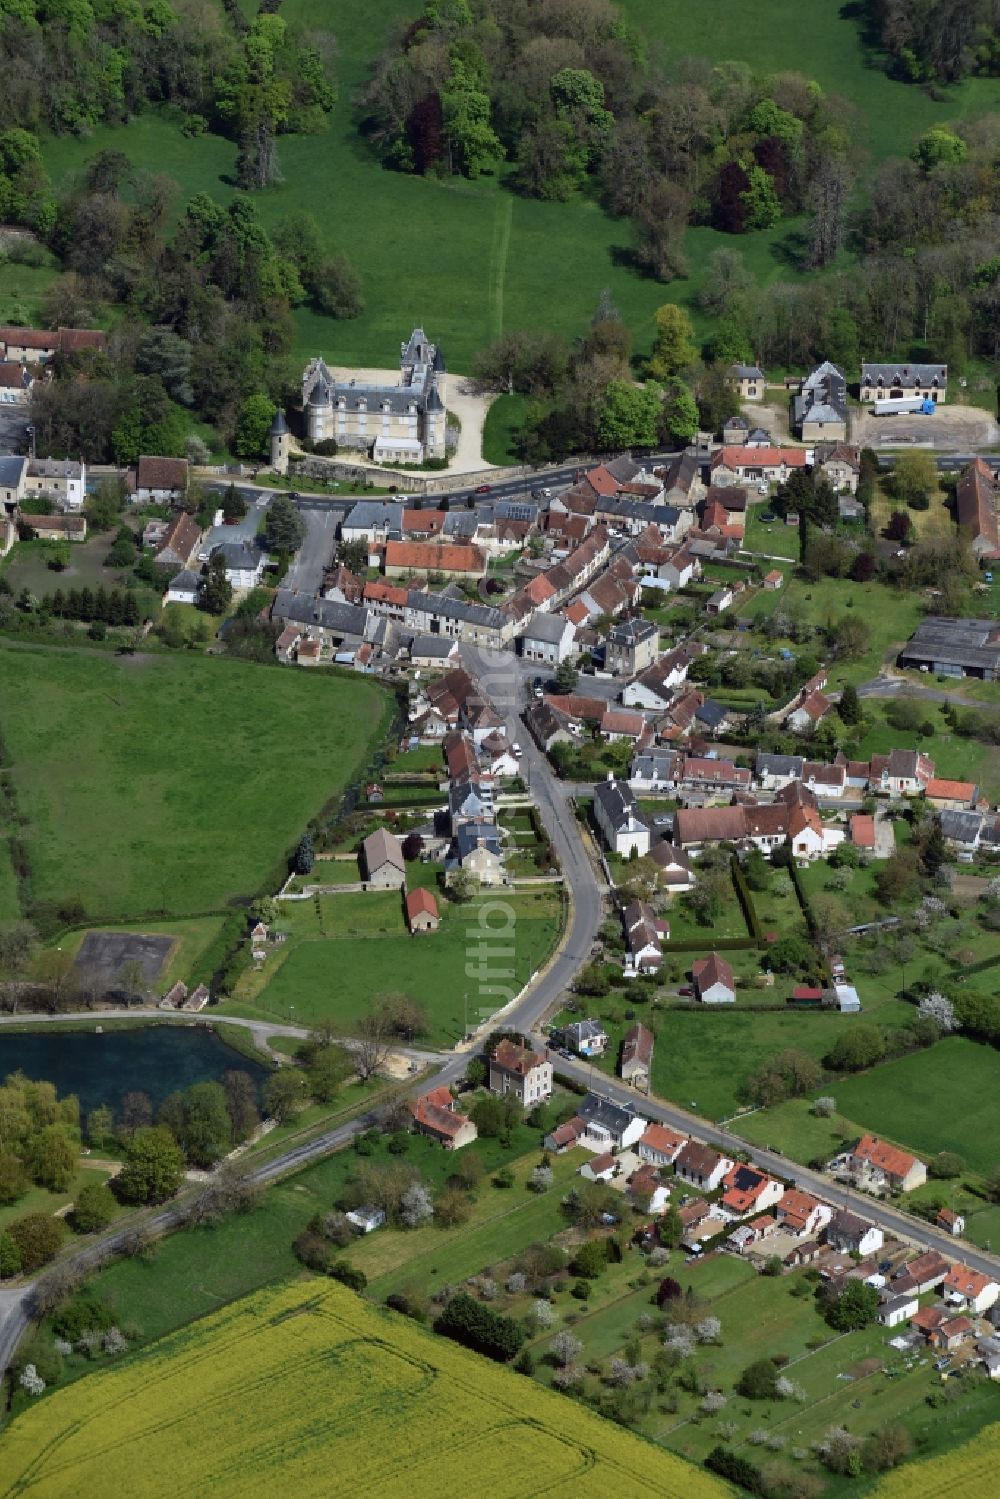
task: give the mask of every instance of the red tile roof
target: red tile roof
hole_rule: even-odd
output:
[[[901,1179],[905,1177],[916,1163],[916,1158],[909,1154],[884,1142],[874,1135],[869,1134],[862,1137],[852,1153],[855,1157],[864,1160],[881,1169],[887,1174]]]
[[[164,490],[187,490],[189,467],[187,459],[143,455],[138,458],[135,483],[137,488]]]
[[[997,1283],[995,1279],[969,1267],[957,1264],[952,1266],[944,1280],[945,1288],[971,1299],[977,1298],[993,1284]]]
[[[938,778],[933,778],[926,783],[925,794],[929,797],[967,802],[971,803],[977,788],[974,783]]]
[[[724,467],[736,470],[742,468],[779,468],[783,464],[788,468],[804,468],[806,464],[806,453],[805,449],[768,447],[752,448],[741,445],[723,447],[714,454],[711,461],[711,468]]]
[[[478,548],[466,545],[388,541],[385,548],[385,568],[432,572],[461,572],[481,575],[485,570],[485,557]]]
[[[650,1149],[666,1155],[675,1155],[687,1142],[687,1137],[679,1134],[665,1126],[657,1123],[649,1123],[638,1143],[647,1145]]]
[[[398,587],[383,581],[367,581],[364,586],[363,595],[365,600],[373,602],[380,602],[400,607],[405,607],[408,599],[408,591],[402,587]]]
[[[544,1065],[546,1059],[544,1055],[527,1047],[521,1046],[508,1038],[500,1042],[491,1055],[491,1062],[503,1070],[523,1078],[537,1067]]]
[[[718,954],[713,952],[707,958],[695,961],[692,966],[692,974],[700,991],[710,988],[716,983],[721,983],[733,991],[735,986],[733,970],[729,963]]]
[[[407,917],[411,923],[418,915],[426,915],[438,920],[439,914],[436,899],[430,891],[421,886],[407,893],[405,905]]]
[[[875,848],[875,817],[869,814],[853,814],[849,820],[851,842],[862,848],[871,849]]]

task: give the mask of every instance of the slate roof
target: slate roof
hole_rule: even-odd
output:
[[[901,384],[906,385],[924,385],[929,386],[936,383],[940,386],[946,385],[948,365],[944,364],[922,363],[905,364],[893,363],[861,362],[861,386],[868,384],[875,385],[880,381],[885,385]]]
[[[288,589],[280,589],[276,595],[271,612],[273,619],[290,621],[299,624],[316,624],[332,633],[344,635],[365,635],[372,612],[363,607],[322,599]]]

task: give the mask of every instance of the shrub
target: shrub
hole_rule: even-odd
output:
[[[744,1369],[736,1385],[737,1392],[746,1398],[753,1399],[775,1399],[777,1393],[776,1388],[778,1377],[777,1365],[770,1359],[762,1359],[756,1361]]]
[[[514,1358],[519,1353],[525,1338],[523,1330],[514,1320],[477,1301],[466,1293],[461,1292],[452,1298],[437,1320],[435,1327],[438,1332],[497,1361],[506,1362]]]

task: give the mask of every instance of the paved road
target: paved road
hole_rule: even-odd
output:
[[[324,573],[333,559],[337,543],[337,532],[344,510],[343,506],[316,506],[311,504],[298,506],[306,525],[306,535],[286,575],[283,587],[311,594],[318,593]]]
[[[934,702],[950,702],[974,708],[982,708],[986,705],[981,701],[963,695],[960,688],[945,690],[890,676],[881,676],[858,685],[858,697],[887,698],[909,698]]]
[[[878,1200],[831,1181],[823,1174],[791,1161],[781,1153],[748,1144],[725,1126],[708,1123],[695,1112],[644,1095],[580,1061],[559,1058],[556,1070],[576,1081],[593,1087],[595,1092],[619,1104],[628,1105],[643,1117],[660,1122],[705,1141],[730,1154],[737,1149],[747,1151],[754,1163],[763,1169],[838,1206],[847,1206],[884,1229],[920,1247],[936,1249],[949,1259],[956,1259],[996,1278],[1000,1278],[1000,1256],[972,1248]]]

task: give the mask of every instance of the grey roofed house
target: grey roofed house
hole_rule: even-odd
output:
[[[936,384],[943,387],[947,382],[947,364],[927,363],[881,363],[861,362],[861,384],[892,386],[930,386]]]
[[[696,708],[694,716],[697,722],[711,729],[718,729],[728,719],[728,710],[721,704],[711,699],[706,699],[700,707]]]
[[[16,488],[21,484],[29,461],[26,457],[15,455],[1,455],[0,460],[0,487],[9,488]]]
[[[477,783],[466,784],[453,782],[449,785],[448,796],[449,813],[453,821],[460,818],[471,820],[486,818],[492,818],[494,803],[491,785],[482,786]]]
[[[806,377],[799,394],[795,397],[793,414],[796,424],[801,424],[806,417],[812,422],[830,423],[847,421],[847,390],[845,378],[839,369],[829,361],[824,361]]]
[[[483,508],[492,511],[492,518],[497,520],[514,521],[522,521],[533,525],[537,520],[539,509],[538,503],[527,499],[514,497],[507,499],[500,499]]]
[[[418,657],[436,659],[446,661],[456,649],[456,642],[450,638],[425,634],[421,634],[413,637],[410,648],[411,657]]]
[[[388,864],[394,868],[405,873],[405,862],[398,839],[383,828],[379,828],[364,840],[363,851],[366,868],[370,876],[381,867]]]
[[[685,451],[677,456],[667,467],[664,479],[664,488],[667,493],[676,491],[688,495],[692,485],[699,479],[701,463],[697,454]]]
[[[461,510],[463,511],[449,511],[445,517],[441,534],[453,538],[463,538],[470,539],[474,537],[482,519],[476,511]]]
[[[728,367],[727,373],[739,379],[765,379],[764,371],[757,366],[738,363],[734,363]]]
[[[168,585],[168,591],[183,592],[181,591],[197,592],[201,582],[199,574],[189,569],[184,569],[175,574]]]
[[[673,779],[677,762],[677,753],[671,749],[650,749],[634,756],[630,771],[630,780],[662,782]]]
[[[643,521],[661,528],[673,529],[677,524],[681,514],[676,507],[631,499],[615,499],[603,502],[600,506],[600,514],[611,521],[615,519]]]
[[[536,611],[531,616],[522,638],[540,641],[547,644],[556,645],[560,644],[567,629],[572,627],[563,615]]]
[[[781,755],[758,751],[755,760],[755,773],[759,779],[766,776],[785,776],[795,779],[800,778],[804,762],[804,756]]]
[[[493,606],[470,603],[462,597],[457,598],[443,592],[433,593],[411,590],[408,594],[407,608],[420,612],[431,612],[441,616],[497,629],[508,623],[508,618],[504,612]]]
[[[898,661],[901,666],[924,667],[931,671],[954,675],[974,675],[986,680],[995,680],[1000,672],[1000,630],[995,621],[929,616],[922,620],[917,629],[899,653]]]
[[[503,854],[498,827],[491,821],[476,821],[462,823],[456,831],[454,840],[459,859],[463,860],[481,846],[499,857]]]
[[[637,464],[627,455],[621,455],[603,464],[603,466],[619,484],[629,483],[642,471],[641,466]]]
[[[658,630],[658,626],[653,622],[640,617],[632,617],[617,623],[611,628],[608,634],[608,640],[619,646],[628,646],[640,643],[650,638]]]
[[[317,598],[313,596],[288,589],[278,590],[271,612],[273,619],[306,625],[315,624],[333,634],[346,635],[365,635],[372,613],[366,608]]]
[[[260,549],[248,542],[237,541],[224,543],[214,547],[211,556],[222,556],[227,570],[255,570],[264,555]]]
[[[975,847],[979,841],[984,819],[979,812],[944,809],[938,814],[942,833],[947,840],[966,847]]]
[[[361,500],[356,503],[342,522],[342,529],[351,530],[383,530],[387,528],[399,528],[401,524],[401,506],[397,503]]]
[[[567,1043],[578,1049],[583,1045],[591,1041],[607,1042],[607,1036],[602,1026],[598,1022],[588,1019],[572,1022],[562,1027],[562,1034]]]
[[[616,781],[603,781],[594,786],[594,800],[601,805],[611,826],[620,826],[628,823],[631,818],[638,817],[638,807],[635,796],[627,784]]]
[[[576,1112],[589,1124],[596,1124],[616,1136],[620,1136],[637,1116],[631,1111],[589,1092]]]

